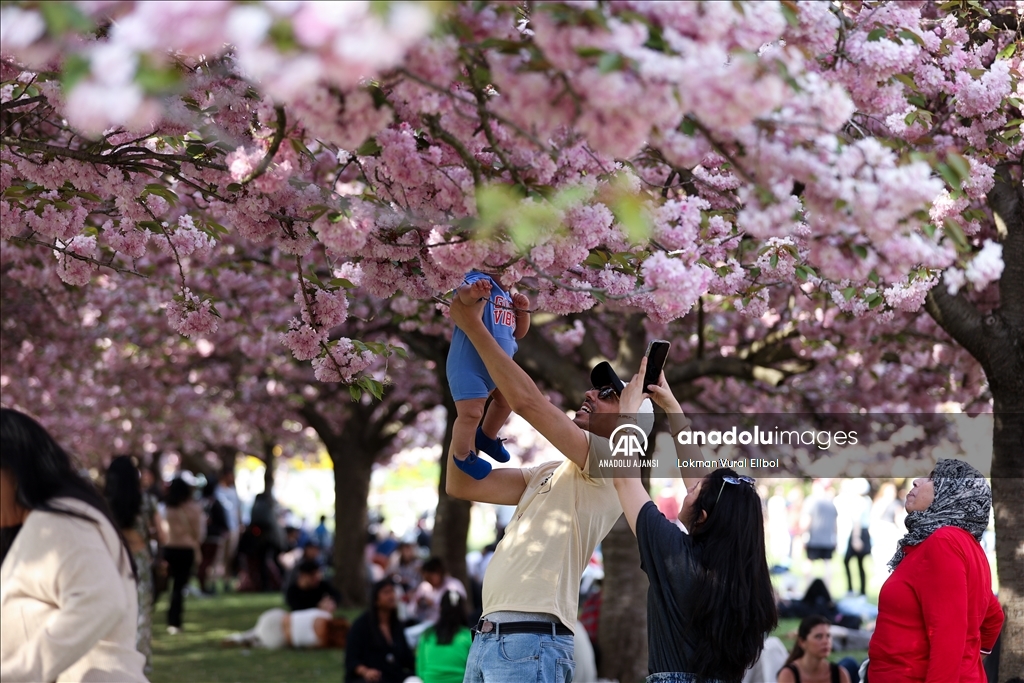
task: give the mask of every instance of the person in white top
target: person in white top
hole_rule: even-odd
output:
[[[415,618],[420,622],[429,623],[434,623],[438,620],[441,598],[449,591],[455,591],[466,599],[467,595],[464,585],[456,578],[448,575],[443,562],[440,558],[434,557],[427,560],[420,569],[423,579],[412,595],[412,600]]]
[[[6,683],[28,682],[87,683],[145,683],[145,657],[136,650],[137,609],[136,570],[128,548],[103,498],[91,483],[79,476],[68,455],[36,421],[17,411],[0,408],[0,562],[0,679]]]
[[[267,649],[279,649],[289,647],[298,649],[321,648],[345,648],[350,625],[348,621],[342,618],[335,619],[330,612],[316,608],[289,612],[277,607],[261,614],[254,628],[249,631],[231,634],[222,641],[222,645],[229,646],[261,647]]]

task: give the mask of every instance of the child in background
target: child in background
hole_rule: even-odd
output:
[[[510,457],[497,434],[511,413],[510,407],[491,379],[482,360],[464,333],[455,328],[447,361],[447,377],[457,412],[453,430],[453,450],[461,456],[453,458],[458,469],[479,480],[487,476],[492,466],[477,456],[477,452],[485,453],[498,462],[508,462]],[[518,347],[517,340],[525,336],[530,326],[529,298],[522,294],[508,294],[490,275],[474,270],[467,274],[462,285],[456,290],[455,295],[468,305],[480,299],[488,299],[483,312],[484,323],[506,353],[512,358]],[[490,408],[485,412],[488,397],[492,398]]]

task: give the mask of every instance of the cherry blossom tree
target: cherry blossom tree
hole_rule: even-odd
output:
[[[1024,336],[1020,203],[1022,140],[1019,2],[791,2],[751,3],[452,3],[437,12],[413,3],[7,3],[2,9],[0,84],[0,233],[5,280],[31,290],[85,289],[99,316],[121,304],[158,312],[182,338],[168,353],[228,337],[243,356],[257,363],[308,362],[316,381],[344,383],[379,397],[373,355],[385,362],[394,348],[338,333],[349,314],[353,277],[407,327],[436,334],[447,325],[433,301],[481,264],[534,291],[537,310],[573,318],[552,334],[553,344],[636,354],[581,316],[603,310],[647,319],[645,331],[687,329],[673,380],[697,382],[705,406],[734,406],[751,385],[773,406],[789,401],[825,410],[856,406],[926,410],[942,399],[997,412],[993,475],[1008,643],[1024,643],[1024,579],[1017,561],[1024,525],[1011,503],[1024,495],[1024,464],[1020,450],[1024,365],[1017,340]],[[28,333],[17,344],[20,362],[45,364]],[[1010,645],[1001,660],[1011,671],[1024,667],[1024,650]],[[89,312],[66,309],[61,319],[88,327]],[[76,389],[73,371],[58,396],[68,401]],[[248,306],[263,291],[272,305]],[[961,346],[941,341],[936,323]]]

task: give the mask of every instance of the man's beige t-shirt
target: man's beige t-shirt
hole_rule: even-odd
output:
[[[487,568],[483,584],[483,615],[501,611],[535,612],[552,614],[571,630],[575,630],[581,576],[596,546],[607,534],[622,512],[612,479],[596,478],[582,471],[570,460],[546,463],[521,470],[528,485]]]

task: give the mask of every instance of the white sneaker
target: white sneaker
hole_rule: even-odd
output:
[[[176,635],[180,633],[181,629],[178,627],[172,626],[168,626],[167,629],[167,633],[171,635]]]

